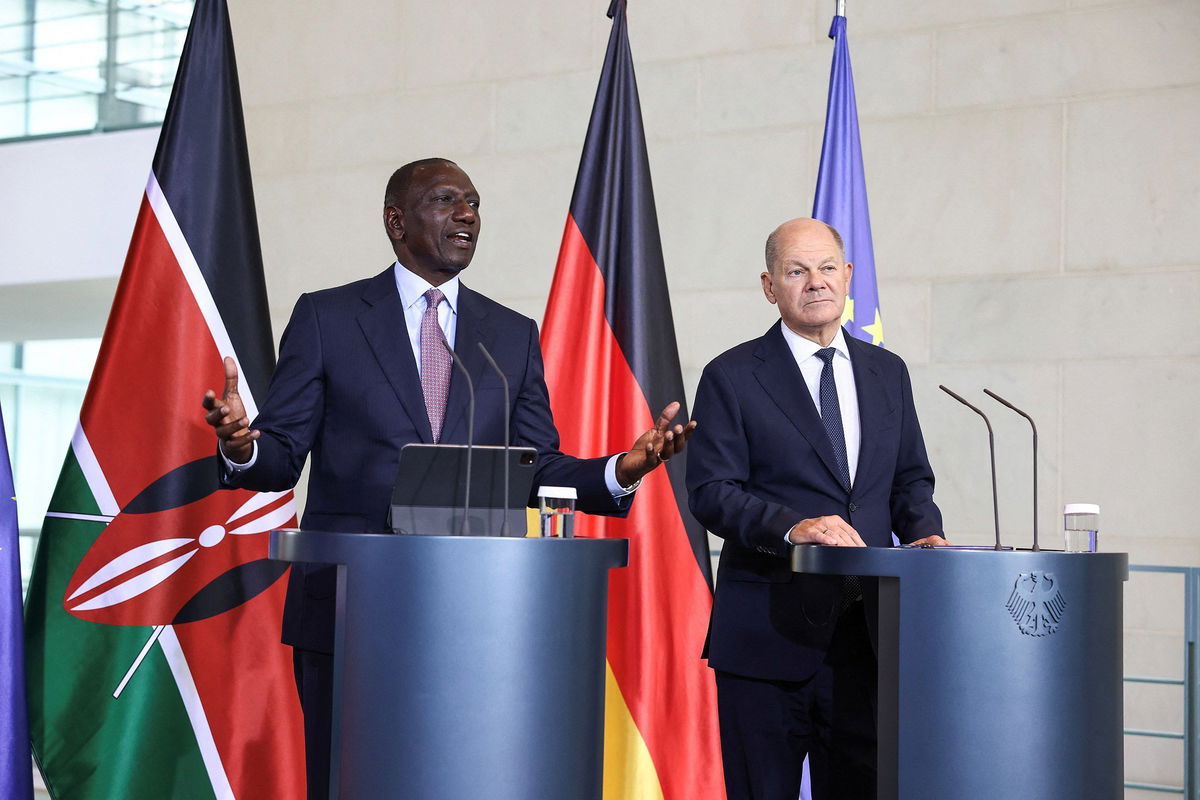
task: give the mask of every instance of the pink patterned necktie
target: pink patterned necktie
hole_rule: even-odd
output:
[[[445,414],[452,364],[452,358],[445,345],[446,339],[438,321],[438,306],[445,298],[440,290],[433,288],[423,294],[428,303],[420,325],[420,374],[423,393],[434,442],[439,443]]]

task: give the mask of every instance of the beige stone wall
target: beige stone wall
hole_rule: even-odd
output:
[[[950,537],[961,543],[986,542],[992,534],[985,431],[979,419],[936,390],[942,382],[995,410],[1003,532],[1012,543],[1028,544],[1031,524],[1028,426],[981,395],[985,386],[1028,408],[1040,422],[1041,529],[1049,546],[1060,546],[1062,502],[1101,502],[1103,548],[1127,550],[1138,563],[1200,564],[1200,532],[1186,506],[1200,473],[1200,165],[1200,1],[1090,2],[1083,0],[849,0],[848,14],[887,344],[909,362]],[[393,167],[434,153],[456,159],[471,174],[483,196],[484,235],[468,283],[536,318],[542,316],[608,31],[607,0],[432,3],[427,0],[245,1],[232,8],[274,322],[279,333],[298,292],[374,274],[392,258],[379,219],[383,183]],[[763,238],[779,220],[809,213],[820,149],[831,46],[826,36],[833,2],[630,0],[630,26],[688,398],[705,362],[726,348],[763,331],[775,317],[757,289]],[[1181,582],[1135,575],[1128,592],[1126,664],[1130,673],[1180,676]],[[1179,785],[1182,748],[1170,740],[1129,739],[1128,777]],[[1180,728],[1180,699],[1175,688],[1133,686],[1126,696],[1130,727]]]
[[[1200,564],[1200,538],[1180,508],[1200,472],[1200,426],[1192,409],[1200,377],[1200,2],[1103,2],[1010,0],[850,2],[848,13],[887,343],[910,363],[949,533],[962,542],[984,541],[992,534],[985,433],[979,420],[936,391],[940,382],[978,399],[984,385],[1029,408],[1041,422],[1041,527],[1051,542],[1059,535],[1062,502],[1101,502],[1104,547],[1128,549],[1139,562]],[[278,333],[298,292],[375,273],[391,256],[378,219],[382,186],[390,170],[408,159],[442,153],[468,169],[483,194],[484,233],[468,283],[538,319],[542,315],[609,26],[605,1],[440,4],[411,0],[305,3],[259,0],[232,4],[270,293]],[[831,47],[826,35],[833,3],[705,0],[633,0],[629,16],[687,392],[707,359],[768,327],[774,315],[757,290],[761,242],[775,222],[809,212],[819,153]],[[1026,543],[1031,523],[1028,427],[996,405],[1003,533]]]

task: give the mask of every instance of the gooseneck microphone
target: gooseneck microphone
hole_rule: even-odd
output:
[[[998,501],[994,437],[990,421],[985,413],[962,397],[945,386],[939,384],[939,388],[981,416],[984,420],[988,430],[990,456],[991,462],[991,472],[995,534],[995,543],[994,550],[1002,550],[998,517]]]
[[[500,378],[503,384],[505,394],[504,415],[504,435],[503,496],[504,510],[501,527],[501,536],[507,536],[508,532],[510,469],[510,404],[509,383],[507,377],[482,342],[477,342],[478,348],[490,366]]]
[[[1038,521],[1038,480],[1037,476],[1038,462],[1037,456],[1038,446],[1038,435],[1036,425],[1032,417],[1028,414],[989,389],[985,388],[983,390],[986,394],[1023,417],[1028,421],[1032,429],[1033,465],[1033,551],[1040,551]]]
[[[465,492],[462,521],[460,535],[467,535],[470,504],[471,474],[472,470],[473,436],[476,397],[474,384],[463,362],[444,337],[442,343],[450,354],[455,365],[467,383],[469,395],[468,423]]]

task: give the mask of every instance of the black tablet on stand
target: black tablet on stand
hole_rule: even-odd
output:
[[[527,529],[526,509],[531,494],[537,457],[536,449],[522,447],[472,446],[459,445],[413,443],[402,447],[391,503],[390,526],[394,533],[428,535],[525,536]],[[505,467],[506,461],[508,490],[505,495]],[[469,504],[466,492],[468,482],[470,486]],[[466,477],[470,463],[470,481]]]

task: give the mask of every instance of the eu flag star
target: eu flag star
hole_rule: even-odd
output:
[[[872,344],[877,345],[882,345],[884,338],[883,327],[879,309],[875,308],[874,323],[870,325],[863,326],[863,331],[871,335],[872,339]]]

